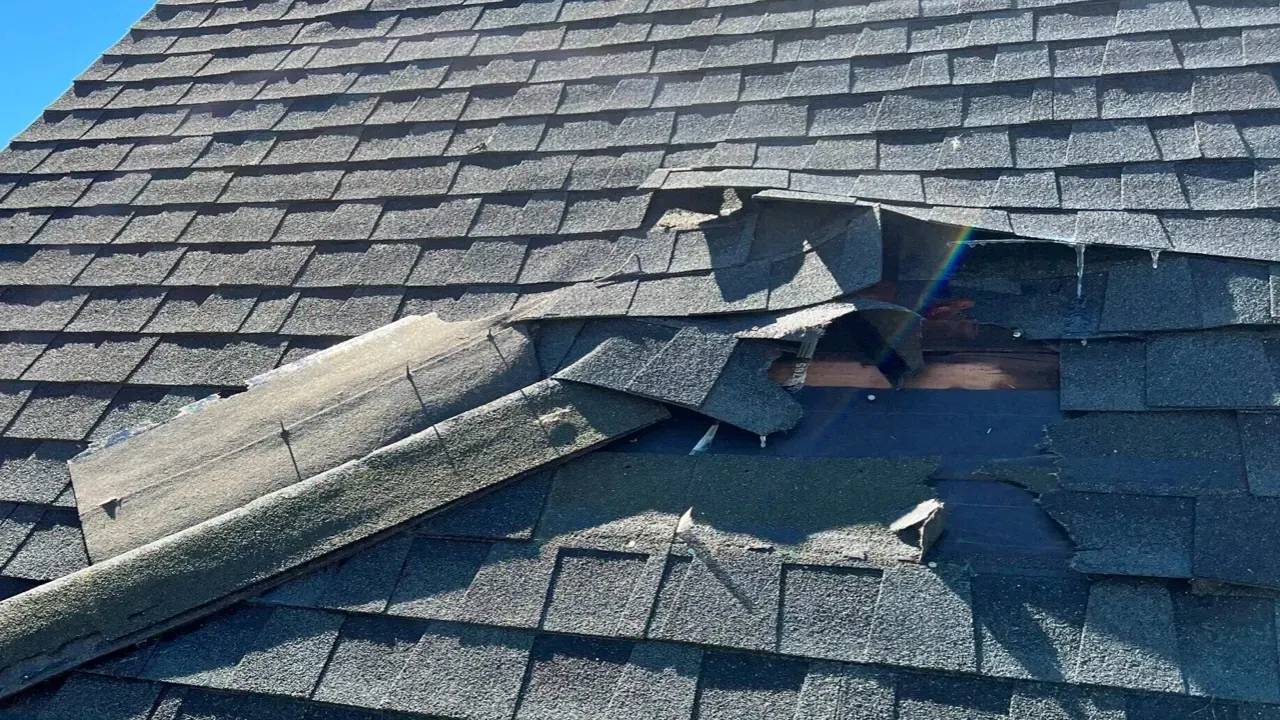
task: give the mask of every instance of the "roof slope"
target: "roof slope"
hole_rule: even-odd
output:
[[[726,426],[708,456],[689,462],[683,414],[634,445],[666,453],[624,508],[557,507],[579,467],[639,460],[615,451],[528,478],[276,592],[236,605],[214,621],[14,700],[0,715],[80,716],[86,697],[113,697],[119,718],[252,716],[261,702],[290,717],[355,717],[353,708],[451,716],[600,717],[648,703],[670,717],[834,717],[860,703],[883,717],[1047,717],[1055,703],[1087,717],[1271,716],[1280,700],[1274,602],[1280,568],[1268,554],[1280,513],[1272,415],[1278,401],[1274,285],[1280,199],[1280,9],[1271,0],[804,0],[760,1],[163,0],[0,157],[0,592],[31,603],[114,565],[90,567],[77,514],[102,513],[110,492],[76,508],[65,463],[88,445],[217,393],[234,395],[256,376],[413,314],[526,322],[543,383],[661,400],[763,435],[794,425],[799,406],[762,377],[776,344],[795,351],[810,329],[856,309],[890,314],[875,330],[909,371],[919,367],[919,338],[895,334],[909,311],[861,300],[807,320],[785,314],[858,293],[927,313],[950,292],[974,320],[1060,345],[1061,395],[1049,410],[1033,392],[1002,404],[963,400],[965,423],[1010,431],[1003,439],[931,425],[962,401],[904,393],[905,421],[837,393],[796,395],[811,419],[762,448]],[[846,454],[939,469],[863,523],[848,526],[838,482],[815,483],[807,503],[789,507],[793,478],[847,477],[851,466],[793,457]],[[919,557],[880,531],[911,500],[938,495],[952,509],[936,572],[899,564]],[[1078,249],[987,246],[956,260],[970,227],[984,240],[1054,240]],[[672,544],[676,517],[698,506],[697,532]],[[578,501],[627,498],[580,485]],[[736,501],[769,496],[770,518]],[[971,481],[981,471],[1034,489]],[[1048,423],[1048,455],[1026,439]],[[324,460],[367,456],[354,442]],[[691,486],[653,498],[679,475]]]

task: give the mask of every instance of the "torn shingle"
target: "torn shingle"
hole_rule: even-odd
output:
[[[1188,498],[1061,492],[1041,494],[1040,505],[1065,528],[1078,547],[1072,565],[1081,572],[1156,577],[1186,578],[1192,576],[1193,501]]]

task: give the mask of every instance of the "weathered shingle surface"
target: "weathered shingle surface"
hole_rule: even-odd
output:
[[[858,504],[829,493],[849,465],[756,462],[777,455],[838,455],[840,412],[810,408],[816,421],[740,463],[606,454],[502,488],[398,538],[128,656],[21,699],[0,714],[76,717],[90,704],[117,718],[376,717],[1025,718],[1270,717],[1280,699],[1272,598],[1239,586],[1280,587],[1274,552],[1280,478],[1272,415],[1280,405],[1277,269],[1280,226],[1280,10],[1265,0],[762,0],[755,2],[603,0],[163,0],[0,155],[0,597],[67,574],[87,563],[64,461],[121,430],[164,419],[204,396],[238,392],[249,378],[414,313],[572,318],[536,330],[542,373],[647,395],[768,434],[778,403],[744,404],[716,379],[756,380],[768,353],[715,326],[662,325],[661,317],[789,311],[860,291],[895,272],[899,302],[916,310],[915,285],[939,290],[936,266],[880,263],[927,221],[1079,247],[972,250],[943,290],[971,302],[969,318],[1059,347],[1062,412],[1046,441],[1058,485],[1038,499],[1017,488],[986,492],[944,477],[934,488],[962,515],[1001,517],[1004,530],[957,518],[937,569],[885,567],[874,556],[903,544],[840,515]],[[928,439],[859,427],[890,455],[942,455],[946,476],[961,445],[1007,458],[1000,434],[1026,435],[997,407],[962,441],[935,418]],[[695,227],[665,215],[673,206],[717,214],[720,187],[862,204],[837,207],[769,201]],[[875,505],[877,522],[921,497],[912,473],[890,462]],[[697,505],[705,547],[670,543],[676,517]],[[641,484],[600,494],[592,462]],[[972,545],[1008,562],[967,565],[946,553]],[[758,518],[738,504],[763,495],[776,516]],[[650,318],[653,327],[610,325],[616,317]],[[1052,557],[1029,573],[1019,553]]]

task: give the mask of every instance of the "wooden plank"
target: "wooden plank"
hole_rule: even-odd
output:
[[[1049,390],[1058,388],[1058,357],[1053,353],[958,352],[954,353],[927,353],[922,371],[905,382],[908,389],[1029,390]],[[847,387],[873,389],[888,389],[893,387],[877,368],[846,357],[818,356],[807,367],[805,385],[817,387]],[[770,376],[781,383],[791,378],[795,368],[793,361],[775,363]]]

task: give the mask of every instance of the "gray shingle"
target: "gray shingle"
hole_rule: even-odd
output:
[[[141,677],[151,679],[217,688],[228,687],[237,664],[272,615],[273,608],[254,605],[238,605],[228,612],[220,614],[186,631],[161,641],[152,652]]]
[[[880,572],[856,568],[832,568],[784,564],[784,588],[779,647],[780,651],[801,656],[851,661],[865,661],[876,601],[880,588]]]
[[[528,671],[516,717],[525,720],[559,718],[596,718],[608,709],[615,687],[621,679],[632,650],[632,643],[598,638],[540,635],[535,641],[531,651]]]
[[[11,502],[49,504],[54,502],[71,482],[66,462],[82,450],[83,446],[78,443],[51,441],[41,442],[5,441],[0,452],[0,499]]]
[[[68,323],[88,297],[88,293],[84,291],[74,291],[69,288],[11,288],[0,292],[0,330],[59,331]]]
[[[645,555],[587,550],[565,550],[560,553],[542,624],[547,630],[604,636],[642,634],[644,622],[652,606],[661,574],[662,559],[648,560]],[[646,572],[646,564],[658,572]],[[642,621],[628,623],[628,618]]]
[[[330,131],[280,138],[261,162],[265,165],[281,165],[319,163],[339,163],[347,160],[359,142],[359,131]]]
[[[1074,578],[1043,578],[996,575],[978,575],[973,578],[974,610],[982,672],[988,675],[1062,682],[1074,666],[1085,616],[1088,583]]]
[[[453,125],[448,123],[419,123],[412,125],[401,125],[366,128],[352,157],[352,161],[363,161],[436,156],[442,154],[453,133]]]
[[[231,179],[232,173],[224,171],[214,171],[166,170],[153,173],[150,181],[137,199],[138,204],[157,205],[212,202],[221,194],[223,189]]]
[[[966,572],[949,570],[913,570],[904,568],[887,570],[883,580],[867,651],[869,660],[913,667],[972,671],[976,669],[970,580]]]
[[[381,203],[344,203],[340,204],[291,205],[274,238],[275,242],[313,242],[317,240],[364,240],[369,238],[382,212]]]
[[[126,386],[116,395],[107,411],[89,437],[90,441],[104,441],[119,432],[126,431],[165,421],[174,417],[186,406],[217,394],[214,389],[198,387],[150,387]],[[63,473],[67,474],[64,466]]]
[[[1010,720],[1067,720],[1072,717],[1081,720],[1121,720],[1126,717],[1124,696],[1116,692],[1092,689],[1081,689],[1070,686],[1040,685],[1015,690],[1011,699],[1009,714]]]
[[[179,168],[190,167],[212,141],[207,137],[194,136],[180,139],[136,143],[120,165],[118,169],[122,171]]]
[[[118,389],[117,385],[70,385],[42,383],[36,386],[25,404],[5,432],[5,437],[78,441],[84,439],[105,411]]]
[[[164,298],[166,292],[157,289],[127,287],[94,291],[66,330],[76,332],[137,332],[143,327]]]
[[[890,130],[927,129],[955,127],[961,124],[962,116],[968,115],[963,109],[965,105],[965,94],[961,89],[943,88],[918,89],[886,94],[874,122],[877,131]]]
[[[1136,689],[1179,693],[1182,681],[1172,603],[1168,589],[1163,584],[1151,582],[1104,580],[1094,583],[1090,591],[1086,617],[1077,663],[1068,676],[1071,682],[1096,684]]]
[[[0,285],[29,285],[70,284],[93,259],[95,252],[94,248],[74,247],[0,246]]]
[[[429,161],[401,162],[391,166],[352,170],[345,175],[334,197],[339,200],[387,197],[408,197],[446,193],[458,168],[458,162],[445,162]]]
[[[529,631],[492,629],[475,626],[433,622],[428,626],[385,703],[385,707],[421,713],[468,716],[495,720],[511,716],[515,709],[534,635]]]
[[[806,664],[799,660],[715,652],[704,656],[694,717],[707,718],[741,718],[745,720],[765,720],[769,718],[794,716],[806,675]]]
[[[264,101],[262,102],[247,102],[232,106],[218,106],[208,109],[197,109],[191,112],[176,134],[187,135],[208,135],[218,133],[250,132],[270,129],[284,116],[289,106],[285,101]]]
[[[1174,614],[1179,636],[1179,649],[1187,690],[1193,695],[1238,699],[1275,703],[1280,696],[1280,675],[1277,670],[1274,622],[1275,608],[1272,599],[1177,593],[1174,597]]]
[[[1190,78],[1180,73],[1146,74],[1107,78],[1098,81],[1099,105],[1100,116],[1104,118],[1136,118],[1166,116],[1185,114],[1192,111],[1192,84]]]
[[[202,156],[194,163],[194,167],[214,167],[256,165],[264,158],[275,141],[276,135],[268,133],[252,133],[243,135],[221,135],[212,141]]]
[[[901,720],[996,720],[1004,717],[1010,702],[1012,686],[988,680],[930,675],[902,675],[897,685],[897,717]]]
[[[448,67],[448,62],[426,60],[413,62],[403,65],[381,65],[365,68],[348,90],[353,93],[387,93],[410,90],[427,90],[436,88],[443,79]]]
[[[87,381],[92,382],[120,382],[126,379],[155,344],[157,337],[123,337],[97,336],[83,339],[62,338],[52,343],[35,363],[26,372],[23,379],[65,382]]]
[[[238,663],[229,687],[241,690],[287,695],[297,697],[309,697],[328,661],[344,618],[341,614],[320,612],[306,609],[276,608],[255,641]]]
[[[1275,532],[1274,519],[1280,502],[1273,498],[1230,497],[1226,496],[1219,498],[1204,497],[1196,499],[1194,553],[1193,568],[1196,577],[1232,583],[1273,587],[1280,586],[1280,568],[1273,558],[1238,551],[1247,534],[1250,542],[1268,543]]]
[[[159,343],[131,379],[135,382],[149,384],[182,385],[198,384],[221,386],[243,385],[246,380],[275,367],[284,350],[284,340],[227,338],[214,336],[166,339]]]
[[[1196,335],[1178,334],[1151,338],[1148,342],[1147,403],[1154,407],[1222,407],[1245,408],[1271,406],[1275,401],[1275,381],[1270,372],[1258,373],[1259,368],[1269,368],[1267,345],[1260,336],[1245,334]]]
[[[313,696],[317,701],[373,708],[380,707],[421,636],[424,627],[421,623],[381,617],[351,616],[344,622],[337,645]]]
[[[219,197],[219,202],[226,203],[257,202],[277,202],[285,200],[325,200],[330,198],[344,176],[343,170],[305,170],[286,172],[271,169],[242,171],[232,178],[225,192]]]
[[[48,333],[6,333],[0,336],[0,379],[10,380],[18,378],[43,351],[55,335]]]
[[[99,250],[97,254],[83,271],[76,278],[76,284],[90,286],[132,285],[156,285],[163,281],[182,256],[184,249],[176,246],[148,245],[140,248],[134,248],[125,246]],[[147,216],[135,216],[134,225],[139,225],[139,219]]]
[[[1070,533],[1078,548],[1072,565],[1082,572],[1121,575],[1182,578],[1191,576],[1193,505],[1191,499],[1127,495],[1057,492],[1041,495],[1041,506]]]
[[[73,508],[47,508],[40,520],[33,528],[31,534],[4,567],[3,572],[5,576],[45,581],[59,578],[87,567],[89,563],[84,547],[79,520]]]
[[[285,213],[285,208],[270,207],[240,206],[225,208],[210,208],[199,212],[191,221],[180,238],[182,242],[191,244],[212,243],[265,242],[270,240]],[[235,190],[234,181],[229,194]]]
[[[1118,340],[1106,342],[1092,342],[1087,345],[1064,343],[1061,354],[1061,408],[1068,410],[1141,411],[1147,409],[1145,394],[1146,362],[1146,348],[1144,343]]]
[[[213,290],[194,288],[181,288],[169,292],[167,298],[146,326],[147,332],[168,333],[235,333],[253,309],[260,293],[256,288],[230,288],[222,290]]]
[[[713,559],[716,564],[710,567],[705,560],[674,557],[670,559],[648,632],[650,637],[726,647],[737,647],[760,651],[771,649],[776,641],[776,625],[781,579],[781,567],[778,560],[739,550],[735,552],[718,551]],[[733,578],[732,584],[726,585],[720,578],[726,576]]]
[[[1280,89],[1272,72],[1267,69],[1250,68],[1238,70],[1206,70],[1196,71],[1193,76],[1194,111],[1199,112],[1215,112],[1241,110],[1256,110],[1280,107]]]

